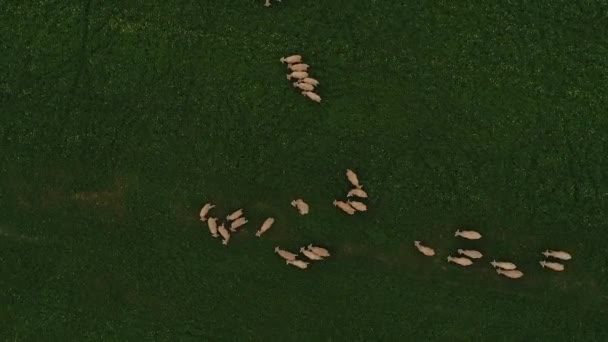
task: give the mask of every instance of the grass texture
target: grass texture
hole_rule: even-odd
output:
[[[608,226],[607,87],[608,5],[605,1],[473,1],[285,0],[265,9],[262,0],[252,1],[99,1],[4,0],[0,6],[0,320],[0,341],[534,341],[608,341]],[[225,247],[211,237],[197,217],[201,205],[209,200],[217,205],[213,213],[221,217],[243,206],[251,223]],[[279,57],[300,52],[320,83],[321,105],[307,100],[290,86]],[[272,250],[277,244],[293,251],[309,242],[327,246],[334,256],[302,272],[285,264]],[[345,168],[355,169],[369,195],[369,212],[349,217],[330,205],[348,191]],[[574,256],[562,274],[543,270],[538,264],[546,247],[567,250]],[[460,247],[480,249],[486,257],[467,269],[446,263],[445,258]],[[515,261],[526,275],[516,282],[496,275],[489,264],[492,259]],[[485,238],[473,242],[455,239],[452,232],[460,226],[480,230]],[[310,203],[310,215],[300,217],[288,202],[299,197]],[[413,248],[414,239],[435,247],[438,257],[426,258]],[[261,240],[254,237],[255,230],[268,215],[277,221]]]

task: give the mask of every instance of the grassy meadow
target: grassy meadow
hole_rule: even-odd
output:
[[[0,9],[0,341],[608,341],[608,116],[608,3],[604,1],[476,1],[284,0],[265,9],[262,0],[77,1],[3,0]],[[200,207],[208,201],[218,205],[211,214],[222,217],[241,206],[251,222],[224,247],[197,218]],[[321,105],[305,99],[285,78],[286,70],[279,57],[300,52],[320,85]],[[278,245],[293,251],[311,242],[328,247],[334,256],[303,271],[286,265],[272,250]],[[353,168],[369,194],[368,212],[349,217],[332,206],[333,199],[343,199],[349,188],[344,171]],[[562,274],[544,270],[537,264],[546,248],[563,249],[574,254]],[[481,250],[485,257],[466,269],[446,262],[446,257],[462,247]],[[493,259],[514,261],[526,275],[517,281],[499,277],[488,263]],[[461,226],[479,230],[485,236],[479,241],[457,240],[452,233]],[[259,240],[253,234],[267,216],[276,217],[275,225]],[[288,203],[300,197],[310,204],[310,215],[300,216]],[[426,258],[413,247],[414,239],[436,248],[437,257]]]

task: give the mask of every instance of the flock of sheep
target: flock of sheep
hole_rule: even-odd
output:
[[[457,251],[460,256],[448,256],[446,261],[462,266],[469,266],[473,264],[472,259],[479,259],[483,257],[482,253],[476,250],[458,249]],[[506,277],[513,279],[521,278],[524,274],[520,271],[514,263],[506,261],[499,261],[493,260],[490,264],[495,268],[497,273]],[[455,237],[461,237],[470,240],[479,240],[482,236],[479,232],[471,230],[456,230]],[[563,260],[569,260],[572,258],[569,253],[562,251],[547,250],[541,253],[547,258],[550,257]],[[560,263],[551,261],[540,261],[540,265],[544,268],[546,267],[555,271],[564,271],[564,265]],[[435,252],[432,248],[422,245],[420,241],[415,241],[414,245],[420,252],[426,256],[434,256]]]
[[[216,238],[222,236],[222,245],[228,245],[232,233],[236,233],[239,228],[248,223],[242,208],[228,215],[222,223],[218,225],[218,217],[208,217],[209,211],[216,206],[207,202],[199,212],[200,221],[206,222],[212,237]],[[367,211],[367,205],[360,201],[369,197],[360,183],[357,174],[350,169],[346,169],[346,177],[352,186],[346,195],[346,201],[334,200],[332,204],[348,215],[353,215],[357,212]],[[273,251],[285,260],[287,265],[291,265],[300,269],[307,269],[311,261],[319,261],[330,256],[328,249],[310,244],[306,247],[301,247],[299,251],[303,256],[298,259],[298,254],[292,253],[277,246]],[[473,260],[482,258],[483,254],[477,250],[457,248],[458,256],[449,255],[446,261],[465,267],[473,264]],[[511,279],[517,279],[523,277],[523,272],[519,270],[514,263],[507,261],[498,261],[494,260],[489,263],[495,268],[497,273]],[[454,236],[469,240],[478,240],[483,237],[479,232],[472,230],[456,230]],[[561,260],[569,260],[573,257],[568,253],[563,251],[547,250],[541,253],[546,257]],[[311,209],[303,199],[298,198],[289,203],[302,215],[307,215]],[[563,264],[556,261],[544,260],[539,262],[542,267],[555,271],[563,271],[565,268]],[[255,236],[260,237],[273,226],[275,219],[270,217],[263,221]],[[434,249],[424,245],[419,241],[414,241],[414,245],[423,255],[431,257],[436,254]],[[354,196],[358,200],[351,200]]]
[[[319,83],[316,79],[310,78],[308,72],[309,65],[302,63],[302,55],[294,55],[280,58],[280,63],[287,63],[289,68],[292,72],[286,75],[287,80],[294,78],[298,80],[293,83],[293,87],[300,89],[303,96],[307,97],[311,100],[320,103],[322,98],[314,92],[315,88]]]
[[[243,208],[238,210],[226,216],[225,220],[218,224],[218,217],[209,217],[210,211],[216,206],[211,203],[207,203],[201,209],[199,213],[199,217],[202,222],[206,222],[210,233],[213,238],[222,237],[222,244],[227,246],[231,237],[231,233],[236,233],[238,229],[249,222],[244,216]],[[301,247],[299,251],[309,260],[316,261],[329,257],[330,253],[327,249],[310,244],[306,247]],[[309,262],[297,259],[298,255],[282,249],[278,246],[273,250],[285,260],[287,265],[292,265],[298,268],[303,269],[308,268]],[[347,168],[346,174],[347,178],[354,187],[347,194],[348,198],[355,196],[362,198],[367,198],[367,194],[362,188],[355,172]],[[366,211],[367,207],[364,203],[348,200],[346,202],[334,200],[333,204],[345,212],[351,215],[358,211]],[[291,201],[291,205],[298,211],[300,215],[305,215],[309,213],[309,205],[301,199]],[[274,218],[270,217],[264,221],[255,235],[260,237],[271,228],[275,221]]]

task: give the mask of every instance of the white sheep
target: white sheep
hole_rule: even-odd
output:
[[[243,215],[243,209],[239,209],[226,217],[226,220],[230,221],[234,221],[235,220]]]
[[[247,223],[248,223],[248,220],[244,217],[240,217],[231,223],[230,230],[230,231],[235,232],[236,232],[236,229],[242,226]]]
[[[283,57],[280,60],[281,63],[289,63],[287,64],[300,63],[302,60],[302,56],[300,55],[291,55],[293,56]]]
[[[346,173],[347,178],[352,185],[356,188],[362,189],[362,185],[360,185],[357,174],[353,171],[347,168]]]
[[[462,266],[468,266],[472,264],[473,262],[469,259],[465,257],[454,257],[448,256],[447,259],[448,263],[449,262],[455,263]]]
[[[302,95],[309,98],[311,100],[315,102],[320,103],[322,99],[321,98],[319,95],[313,92],[309,91],[302,91]]]
[[[552,257],[563,260],[570,260],[572,257],[569,253],[562,251],[546,250],[546,251],[542,253],[545,257]]]
[[[314,90],[314,86],[310,84],[306,83],[298,82],[294,82],[292,87],[296,87],[304,91],[312,91]]]
[[[309,263],[299,260],[286,260],[286,264],[289,265],[291,264],[292,265],[301,269],[305,269],[307,268]]]
[[[478,232],[470,230],[462,230],[464,231],[457,230],[454,236],[458,236],[462,237],[466,239],[475,240],[479,239],[483,236]]]
[[[301,247],[299,251],[305,255],[308,259],[313,260],[322,260],[324,259],[320,256],[311,251],[306,249],[303,247]]]
[[[280,249],[278,245],[276,248],[275,246],[274,252],[278,254],[283,258],[288,261],[295,260],[297,256],[297,254],[292,253],[288,251]]]
[[[291,78],[302,79],[308,77],[308,73],[303,71],[295,71],[290,74],[287,74],[286,77],[289,80],[291,80]]]
[[[366,192],[363,189],[355,188],[348,192],[347,197],[351,197],[354,196],[362,198],[367,198],[368,196]]]
[[[218,230],[223,239],[222,242],[223,245],[227,245],[230,239],[230,235],[229,233],[224,226],[224,224],[221,224],[218,228]]]
[[[348,204],[342,201],[333,200],[333,205],[338,207],[345,212],[350,215],[352,215],[355,213],[355,209],[353,208]]]
[[[468,250],[458,249],[457,252],[462,255],[464,255],[470,258],[474,259],[478,259],[483,257],[483,255],[481,252],[474,250]]]
[[[496,268],[497,267],[501,269],[508,270],[513,270],[517,268],[518,267],[514,264],[510,262],[498,261],[498,262],[494,260],[491,263],[492,266]]]
[[[499,268],[497,268],[496,271],[497,273],[505,276],[512,279],[516,279],[520,278],[524,275],[523,272],[522,272],[518,270],[506,270]]]
[[[210,203],[206,203],[201,209],[199,213],[200,220],[204,222],[205,221],[207,220],[206,216],[211,209],[215,207],[216,206]]]
[[[311,244],[309,244],[308,247],[309,250],[318,255],[324,257],[329,257],[330,255],[329,251],[327,249],[320,247],[314,246]]]
[[[288,64],[288,69],[290,69],[292,71],[307,71],[310,66],[307,64],[299,63],[301,64]]]
[[[431,248],[426,246],[421,245],[421,242],[419,241],[414,241],[414,244],[417,249],[423,254],[426,256],[433,256],[435,255],[435,251]]]
[[[212,217],[207,220],[209,230],[213,238],[219,237],[218,234],[217,219]]]
[[[258,237],[262,237],[260,236],[266,232],[266,231],[270,229],[274,222],[274,218],[267,218],[263,223],[261,227],[256,233],[255,235]]]
[[[319,85],[319,81],[315,80],[317,79],[309,78],[308,77],[303,79],[302,78],[301,82],[307,83],[312,85],[316,87],[317,86]]]
[[[309,213],[309,205],[306,203],[301,199],[295,199],[297,200],[293,200],[290,204],[298,210],[301,215],[305,215]]]
[[[367,206],[363,203],[356,201],[350,201],[350,200],[346,202],[352,207],[358,211],[367,211]]]
[[[540,261],[540,264],[544,269],[545,267],[555,271],[563,271],[564,269],[564,265],[560,263],[554,262]]]

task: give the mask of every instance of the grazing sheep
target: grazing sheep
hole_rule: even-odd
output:
[[[217,219],[212,217],[207,220],[209,230],[213,238],[219,237],[218,234]]]
[[[300,81],[306,83],[313,85],[315,87],[319,85],[319,81],[315,80],[317,79],[309,78],[305,78]]]
[[[569,260],[573,257],[568,253],[563,251],[559,251],[547,250],[546,251],[542,253],[545,257],[551,257],[563,260]]]
[[[223,245],[227,245],[230,239],[230,235],[229,233],[224,226],[224,224],[223,224],[218,227],[218,230],[220,234],[223,238],[222,243]]]
[[[350,201],[350,200],[346,202],[352,207],[358,211],[367,211],[367,206],[363,203],[356,201]]]
[[[308,73],[303,71],[295,71],[290,74],[287,74],[286,77],[289,80],[291,80],[291,78],[302,79],[308,77]]]
[[[299,260],[286,260],[286,264],[289,265],[291,264],[292,265],[301,269],[305,269],[307,268],[309,263]]]
[[[309,205],[306,203],[301,199],[297,199],[293,201],[290,204],[298,210],[301,215],[305,215],[309,213]]]
[[[302,56],[300,55],[291,55],[293,56],[283,57],[280,60],[281,63],[286,63],[290,64],[299,63],[302,61]]]
[[[560,263],[554,262],[540,261],[540,264],[544,269],[545,267],[555,271],[563,271],[564,269],[564,265]]]
[[[477,259],[482,258],[483,254],[481,252],[474,250],[468,250],[458,249],[457,252],[462,255],[462,254],[468,257],[473,259]]]
[[[309,91],[302,91],[302,95],[307,97],[313,101],[319,103],[320,103],[322,99],[321,98],[319,95],[313,92]]]
[[[263,223],[260,229],[257,231],[255,235],[258,237],[261,237],[261,235],[271,228],[274,222],[274,218],[267,218]]]
[[[359,183],[358,177],[355,172],[349,169],[347,169],[346,174],[347,178],[352,185],[356,188],[360,189],[363,187]]]
[[[294,81],[293,86],[305,91],[312,91],[314,90],[314,86],[310,84],[306,83],[299,82],[295,82]]]
[[[226,220],[230,221],[234,221],[235,220],[243,215],[243,209],[239,209],[226,217]]]
[[[333,205],[338,207],[345,212],[350,215],[352,215],[355,213],[355,209],[353,208],[348,204],[342,201],[333,200]]]
[[[278,254],[283,258],[290,261],[293,260],[295,260],[297,256],[297,254],[292,253],[285,250],[280,249],[278,245],[276,248],[275,246],[274,252]]]
[[[452,262],[462,266],[468,266],[472,264],[473,262],[469,259],[465,257],[454,257],[448,256],[447,259],[448,262]]]
[[[206,203],[202,208],[199,213],[200,220],[204,222],[205,221],[207,220],[206,216],[211,209],[215,207],[216,206],[210,203]]]
[[[506,270],[499,268],[497,268],[496,271],[497,273],[505,276],[512,279],[517,279],[522,277],[524,273],[518,270]]]
[[[308,247],[309,250],[318,255],[324,257],[329,257],[330,255],[329,251],[327,249],[320,247],[313,246],[312,244],[309,244]]]
[[[517,268],[518,267],[514,264],[510,262],[502,262],[500,261],[498,262],[494,260],[491,263],[492,266],[496,268],[497,267],[504,270],[513,270]]]
[[[322,260],[324,259],[320,256],[311,251],[308,250],[303,247],[301,247],[300,250],[300,252],[304,254],[308,259],[313,260]]]
[[[307,64],[288,64],[288,69],[290,69],[292,71],[307,71],[310,66]]]
[[[454,236],[458,236],[462,237],[466,239],[475,240],[479,239],[483,236],[478,232],[470,230],[462,230],[464,231],[457,230]]]
[[[368,197],[367,193],[364,190],[357,188],[350,190],[347,195],[347,197],[351,197],[354,196],[362,198],[366,198]]]
[[[230,230],[230,231],[235,232],[236,232],[236,229],[249,222],[248,221],[248,220],[242,216],[231,223]]]
[[[421,242],[419,241],[414,241],[414,244],[417,249],[423,254],[426,256],[433,256],[435,255],[435,251],[431,248],[426,246],[421,245]]]

